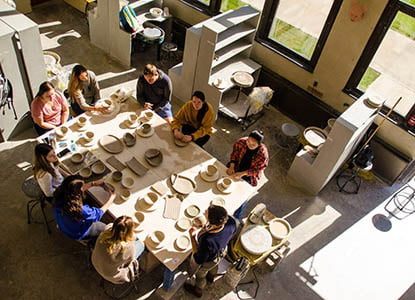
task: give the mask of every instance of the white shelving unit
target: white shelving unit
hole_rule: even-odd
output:
[[[97,12],[88,16],[89,22],[90,38],[92,43],[103,50],[126,66],[131,67],[132,34],[124,30],[121,25],[120,20],[119,13],[122,8],[121,3],[117,0],[98,0]],[[164,17],[152,18],[148,13],[150,8],[155,7],[162,7],[162,0],[134,0],[129,2],[129,4],[135,12],[137,16],[137,20],[142,24],[149,22],[163,22],[167,19]]]
[[[175,66],[169,70],[169,75],[172,79],[174,96],[183,101],[189,100],[194,90],[200,90],[204,92],[208,101],[211,103],[216,113],[219,108],[223,94],[232,88],[234,84],[231,79],[232,74],[238,71],[244,71],[253,75],[256,83],[261,66],[249,58],[251,53],[252,45],[259,17],[259,12],[250,6],[246,6],[236,10],[227,12],[195,25],[187,30],[185,47],[183,57],[183,62]],[[222,80],[222,89],[216,88],[212,83],[219,78]]]

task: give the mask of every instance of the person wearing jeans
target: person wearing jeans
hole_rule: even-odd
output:
[[[185,290],[197,297],[201,297],[208,281],[213,282],[215,276],[217,272],[218,265],[226,254],[227,246],[228,243],[236,231],[236,223],[234,219],[228,216],[227,211],[221,206],[211,205],[205,212],[208,222],[201,230],[196,239],[196,230],[193,226],[189,231],[192,244],[193,257],[192,257],[198,266],[198,269],[195,274],[196,278],[195,284],[185,283],[184,286]]]
[[[77,240],[94,239],[105,229],[105,224],[100,221],[104,213],[114,201],[116,195],[114,191],[109,189],[102,180],[85,183],[80,175],[72,175],[65,178],[60,186],[54,191],[54,204],[53,213],[59,230],[70,238]],[[101,208],[93,207],[83,203],[85,191],[93,186],[102,186],[110,195],[109,199]]]

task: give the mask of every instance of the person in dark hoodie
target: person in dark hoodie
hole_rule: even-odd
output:
[[[137,100],[145,107],[143,108],[152,110],[168,122],[170,123],[173,119],[172,107],[171,106],[172,84],[170,78],[161,70],[151,64],[146,64],[144,68],[143,74],[140,74],[137,82],[136,95]]]

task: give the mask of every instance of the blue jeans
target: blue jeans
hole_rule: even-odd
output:
[[[142,255],[145,249],[145,246],[144,245],[140,240],[136,239],[135,241],[135,245],[136,257],[138,261],[139,259]]]
[[[234,213],[233,216],[234,217],[239,220],[241,219],[242,215],[243,212],[245,208],[248,203],[247,199]]]
[[[163,106],[156,109],[153,111],[156,113],[161,117],[164,118],[173,117],[172,108],[170,102],[169,102]]]

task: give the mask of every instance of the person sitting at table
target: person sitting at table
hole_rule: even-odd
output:
[[[46,81],[41,84],[37,93],[34,99],[31,103],[31,114],[36,132],[41,135],[52,129],[56,128],[64,123],[68,120],[69,114],[68,103],[63,94],[58,91],[56,91],[52,83]]]
[[[76,116],[81,114],[87,111],[102,111],[106,108],[99,106],[94,106],[95,102],[101,98],[100,93],[100,89],[97,81],[96,80],[96,75],[92,71],[88,70],[82,65],[76,65],[73,69],[69,79],[68,88],[68,93],[71,100],[71,107],[73,112]]]
[[[136,98],[144,107],[144,109],[150,109],[156,112],[161,117],[170,123],[173,118],[172,108],[171,106],[172,84],[170,79],[167,74],[166,74],[155,66],[151,64],[146,64],[142,75],[141,73],[138,78],[136,90]]]
[[[175,137],[185,142],[193,141],[201,147],[207,142],[212,134],[212,129],[214,118],[214,114],[212,106],[206,102],[204,93],[200,91],[195,91],[192,96],[192,99],[185,104],[181,108],[174,118],[172,123],[172,127]]]
[[[56,188],[60,186],[64,179],[64,177],[68,176],[69,174],[59,168],[59,161],[57,156],[54,150],[50,145],[45,143],[41,143],[36,145],[35,147],[33,168],[34,176],[41,189],[47,198],[51,198]]]
[[[231,217],[229,217],[225,208],[221,206],[210,205],[205,212],[206,217],[208,221],[206,225],[201,230],[196,239],[196,228],[192,227],[189,231],[191,240],[193,257],[192,258],[199,267],[196,273],[196,278],[195,285],[186,282],[184,285],[185,290],[198,297],[201,297],[208,281],[212,283],[217,272],[217,267],[221,260],[225,257],[227,250],[227,244],[233,236],[236,231],[236,221]]]
[[[99,235],[104,230],[106,225],[100,221],[104,213],[114,201],[116,194],[106,186],[102,180],[85,183],[83,179],[78,175],[72,175],[65,178],[61,185],[56,190],[54,194],[55,205],[54,206],[53,213],[59,230],[69,237],[76,240],[93,239]],[[84,203],[85,192],[92,186],[102,186],[110,195],[109,199],[101,208],[91,207]]]
[[[237,180],[243,179],[253,186],[256,186],[263,172],[268,165],[269,160],[268,149],[262,142],[264,138],[262,131],[254,130],[246,137],[241,138],[234,144],[232,152],[230,156],[230,162],[227,164],[228,168],[225,172]]]
[[[138,261],[144,250],[144,244],[137,239],[134,235],[134,229],[136,225],[130,216],[120,216],[112,224],[108,224],[103,232],[99,235],[92,254],[92,263],[99,274],[106,280],[116,284],[121,284],[132,281],[137,277],[139,264]]]

